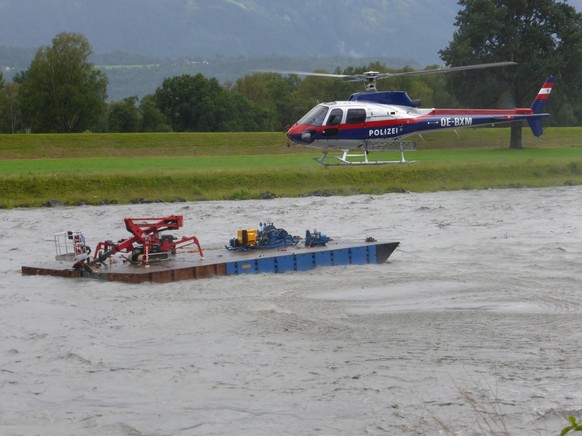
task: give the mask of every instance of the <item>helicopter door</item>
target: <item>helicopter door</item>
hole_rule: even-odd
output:
[[[326,130],[322,133],[326,136],[336,136],[339,132],[338,128],[332,126],[337,126],[342,123],[343,114],[343,110],[339,108],[335,108],[331,110],[326,123],[326,126],[330,126],[330,128],[324,129]]]
[[[365,123],[366,119],[366,110],[364,109],[348,109],[346,121],[346,124],[361,124]]]
[[[331,111],[327,121],[326,125],[331,126],[339,125],[341,123],[343,115],[343,110],[339,108],[336,108]]]

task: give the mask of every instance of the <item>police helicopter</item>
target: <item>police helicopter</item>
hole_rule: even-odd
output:
[[[383,73],[371,71],[353,75],[297,72],[287,71],[281,73],[341,78],[365,82],[366,92],[353,93],[348,100],[322,103],[317,105],[287,130],[286,135],[291,142],[298,145],[318,148],[322,150],[322,156],[313,159],[324,165],[376,165],[414,162],[405,159],[405,151],[416,150],[416,142],[404,139],[412,135],[447,129],[454,129],[520,121],[527,121],[534,135],[542,136],[542,126],[541,119],[550,115],[543,112],[555,80],[554,76],[548,78],[537,95],[531,107],[510,109],[450,109],[420,108],[420,101],[411,99],[405,91],[378,91],[376,85],[377,80],[401,76],[411,76],[515,65],[515,62],[497,62],[484,64],[396,73]],[[373,160],[369,158],[369,152],[393,151],[400,152],[400,160]],[[341,155],[327,155],[331,151],[342,151]]]

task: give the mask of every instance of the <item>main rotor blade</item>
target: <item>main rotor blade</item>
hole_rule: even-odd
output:
[[[408,72],[392,73],[382,73],[378,75],[377,79],[382,79],[394,77],[407,76],[415,76],[433,74],[445,73],[477,69],[499,67],[517,65],[516,62],[508,62],[500,62],[490,63],[471,65],[452,67],[439,68],[435,69],[427,70],[417,70]]]
[[[284,71],[276,70],[278,71],[268,70],[252,70],[255,72],[271,73],[286,74],[304,75],[309,76],[334,77],[332,78],[352,78],[355,76],[353,75],[334,74],[328,73],[316,73],[312,72],[290,71]]]
[[[425,70],[418,70],[406,72],[390,73],[381,73],[373,71],[349,75],[343,74],[319,73],[311,72],[289,71],[252,70],[256,72],[287,74],[292,74],[308,76],[314,76],[338,78],[347,78],[352,79],[349,81],[366,81],[387,79],[393,77],[416,76],[463,71],[469,70],[517,65],[517,62],[505,61],[503,62],[499,62],[480,64],[441,68]]]

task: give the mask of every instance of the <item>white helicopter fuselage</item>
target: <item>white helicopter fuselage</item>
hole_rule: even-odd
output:
[[[551,76],[545,82],[530,108],[502,109],[427,109],[418,107],[419,102],[410,99],[405,92],[378,92],[353,94],[349,101],[328,102],[317,105],[286,132],[289,140],[296,144],[331,150],[335,149],[346,150],[358,149],[369,150],[380,149],[388,144],[400,141],[408,136],[421,133],[446,129],[454,129],[514,122],[527,120],[535,136],[542,135],[541,118],[550,115],[542,112],[555,80]],[[404,104],[389,104],[393,101]]]
[[[292,141],[298,144],[330,149],[351,149],[361,147],[364,141],[381,143],[398,138],[404,137],[406,133],[405,126],[417,119],[430,113],[434,109],[420,109],[411,107],[347,101],[331,102],[318,105],[289,130],[288,135]],[[295,136],[297,130],[301,130],[299,137]],[[306,133],[302,127],[308,128]]]

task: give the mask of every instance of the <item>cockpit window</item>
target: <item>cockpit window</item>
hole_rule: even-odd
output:
[[[346,123],[349,124],[361,124],[365,122],[366,120],[366,113],[365,109],[349,109],[347,114]]]
[[[327,106],[319,105],[316,106],[303,117],[298,121],[298,124],[303,125],[318,126],[322,126],[329,109]]]
[[[342,109],[337,108],[333,108],[335,109],[332,109],[328,118],[326,125],[330,126],[339,125],[341,122],[343,116],[343,112]]]

